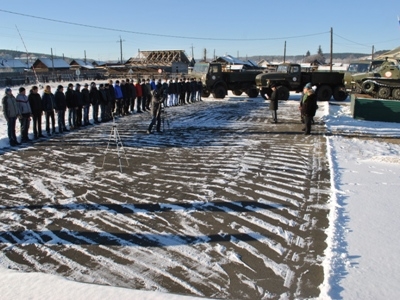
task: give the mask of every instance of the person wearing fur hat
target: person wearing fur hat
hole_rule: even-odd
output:
[[[301,114],[304,120],[305,127],[302,129],[305,133],[305,135],[309,135],[311,132],[311,125],[317,109],[318,108],[317,103],[317,98],[312,87],[311,83],[309,83],[303,88],[304,95],[301,102]]]
[[[7,122],[7,126],[8,130],[7,129],[10,146],[16,146],[21,144],[17,141],[15,129],[16,123],[17,118],[21,118],[21,113],[17,104],[16,99],[13,95],[12,92],[11,88],[7,87],[5,90],[5,94],[3,98],[2,99],[2,106],[4,118],[5,118]]]

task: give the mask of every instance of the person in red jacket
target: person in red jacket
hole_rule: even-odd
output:
[[[142,88],[140,82],[140,80],[138,80],[135,85],[136,93],[136,105],[137,113],[142,113],[141,106],[142,108]]]

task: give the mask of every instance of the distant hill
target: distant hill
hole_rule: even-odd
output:
[[[25,52],[14,50],[0,49],[0,59],[10,59],[19,58],[26,59],[27,57],[27,53]],[[29,53],[29,58],[44,58],[42,57],[50,58],[51,56],[51,54],[38,53]],[[55,58],[63,58],[66,60],[73,60],[73,59],[65,57],[54,55],[52,56]]]
[[[353,60],[370,58],[372,53],[333,53],[332,58],[334,62],[348,63]],[[284,61],[284,55],[262,55],[260,56],[239,57],[243,60],[252,60],[257,62],[263,59],[269,61]],[[286,61],[291,61],[300,62],[302,61],[307,57],[304,55],[290,55],[286,57]],[[380,55],[389,51],[390,50],[382,50],[374,53],[375,58]],[[330,53],[324,53],[323,55],[327,63],[330,59]]]
[[[334,62],[338,62],[347,63],[352,60],[358,59],[362,59],[371,56],[371,53],[334,53],[332,57]],[[0,59],[22,58],[26,59],[27,53],[22,51],[12,50],[0,49]],[[284,58],[283,55],[258,55],[260,56],[239,57],[239,59],[246,60],[252,60],[257,62],[263,59],[269,61],[283,61]],[[305,55],[291,55],[286,57],[286,61],[293,61],[300,62],[305,59]],[[29,57],[31,58],[47,57],[47,58],[51,57],[51,54],[37,53],[29,53]],[[73,58],[53,55],[54,58],[62,58],[67,61],[71,61],[79,58]],[[382,50],[378,51],[373,54],[377,56],[391,50]],[[324,53],[323,55],[328,62],[330,58],[330,53]]]

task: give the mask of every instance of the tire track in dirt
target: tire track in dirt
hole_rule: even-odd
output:
[[[110,124],[103,124],[49,139],[17,151],[9,151],[0,156],[0,251],[0,264],[14,269],[54,273],[80,281],[134,288],[229,299],[278,299],[282,294],[290,297],[317,297],[323,274],[320,262],[323,255],[327,212],[325,205],[329,195],[329,174],[324,153],[324,137],[318,134],[306,137],[299,130],[301,125],[291,120],[298,118],[297,104],[289,101],[281,104],[279,112],[284,121],[280,124],[268,124],[267,104],[259,99],[251,101],[233,97],[224,101],[206,101],[192,105],[167,109],[170,128],[163,134],[145,135],[144,131],[150,120],[147,114],[134,115],[117,120],[117,128],[124,145],[129,167],[121,151],[123,174],[119,172],[119,163]],[[105,156],[108,141],[111,147]]]

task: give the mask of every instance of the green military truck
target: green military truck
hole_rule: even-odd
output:
[[[314,86],[316,86],[316,93],[319,101],[328,101],[333,96],[336,101],[342,101],[346,99],[348,95],[343,84],[344,72],[320,72],[316,71],[310,72],[302,72],[300,64],[285,63],[278,66],[276,72],[263,73],[256,76],[256,84],[260,91],[262,97],[266,98],[266,95],[270,96],[272,92],[271,87],[272,84],[278,85],[277,86],[278,99],[285,100],[289,99],[290,91],[301,92],[306,84],[310,82]]]
[[[227,94],[228,90],[231,90],[233,94],[239,96],[243,93],[245,93],[251,98],[258,97],[259,91],[256,86],[255,81],[256,76],[262,72],[262,69],[248,69],[250,70],[236,68],[236,66],[232,66],[217,62],[201,63],[196,63],[196,64],[191,74],[195,77],[200,78],[203,84],[202,97],[208,97],[211,93],[214,98],[223,99]]]

